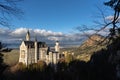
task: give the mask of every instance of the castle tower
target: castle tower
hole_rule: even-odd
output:
[[[29,41],[30,39],[30,34],[28,29],[26,36],[26,41]]]
[[[51,52],[49,52],[49,63],[53,63],[53,53]]]
[[[57,54],[59,53],[53,53],[53,64],[57,64]]]
[[[55,45],[56,43],[55,47],[55,51],[58,52],[60,51],[59,41],[56,41]]]
[[[35,43],[34,41],[35,51],[35,63],[37,63],[37,59],[38,49],[37,38],[35,36]]]

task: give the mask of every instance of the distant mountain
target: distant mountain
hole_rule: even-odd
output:
[[[87,39],[87,40],[83,42],[83,43],[80,47],[75,50],[77,51],[75,51],[78,59],[88,61],[89,60],[91,55],[95,52],[101,50],[102,48],[106,48],[106,45],[104,43],[108,40],[106,39],[103,43],[102,41],[106,38],[100,35],[96,34],[91,36]]]
[[[106,48],[106,45],[100,45],[102,44],[106,42],[107,41],[103,42],[102,41],[106,38],[100,35],[96,34],[94,35],[92,35],[83,42],[80,46],[81,47],[74,47],[67,49],[69,48],[62,50],[65,51],[74,52],[76,57],[81,60],[88,61],[89,60],[91,55],[95,52],[103,48]]]
[[[87,39],[87,40],[83,42],[83,44],[79,47],[82,48],[89,47],[97,45],[97,47],[99,43],[100,44],[105,38],[103,36],[96,34],[91,36]]]

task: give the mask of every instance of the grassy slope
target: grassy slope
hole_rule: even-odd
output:
[[[5,52],[1,53],[3,54],[3,57],[4,63],[10,66],[15,65],[17,62],[18,64],[19,54],[19,50],[17,49],[15,49],[10,52]]]

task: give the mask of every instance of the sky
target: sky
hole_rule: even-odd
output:
[[[104,9],[104,4],[102,3],[109,0],[25,0],[21,2],[17,5],[17,6],[23,10],[24,13],[25,14],[17,19],[15,18],[11,18],[10,23],[14,25],[9,29],[0,28],[0,34],[1,38],[0,39],[1,41],[5,41],[6,37],[8,38],[7,41],[8,42],[15,41],[19,41],[23,39],[24,39],[25,36],[28,29],[30,30],[30,33],[32,33],[32,37],[33,39],[36,34],[38,37],[38,39],[49,42],[58,40],[63,42],[66,43],[80,43],[83,38],[83,34],[79,34],[75,32],[78,32],[74,29],[77,27],[85,24],[86,25],[90,26],[94,24],[93,21],[99,14],[98,6],[100,9]],[[88,31],[89,34],[93,33],[91,32],[93,31]],[[110,16],[110,15],[111,14],[107,15]]]
[[[83,24],[91,25],[94,22],[92,22],[95,17],[92,17],[96,15],[97,16],[98,11],[97,7],[101,7],[101,9],[103,5],[104,7],[103,2],[106,0],[90,0],[92,1],[84,0],[23,0],[18,6],[24,11],[24,15],[23,16],[20,20],[14,19],[15,20],[11,22],[15,25],[15,28],[23,27],[35,29],[36,28],[48,30],[51,30],[57,32],[69,33],[70,32],[74,29],[72,28],[79,26]]]

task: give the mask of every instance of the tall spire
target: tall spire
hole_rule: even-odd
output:
[[[35,40],[37,43],[37,38],[35,34]]]
[[[26,41],[30,41],[30,33],[28,29],[26,36]]]
[[[55,51],[58,52],[60,51],[59,41],[56,41],[55,46]]]

